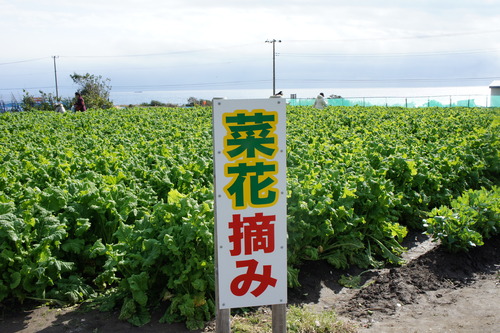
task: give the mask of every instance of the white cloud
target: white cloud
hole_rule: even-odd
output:
[[[273,49],[264,40],[275,38],[283,41],[276,45],[278,76],[298,85],[309,79],[420,77],[500,76],[499,54],[500,50],[500,5],[498,1],[456,0],[381,1],[281,0],[214,0],[210,2],[203,0],[91,0],[73,3],[63,0],[42,1],[34,0],[0,0],[0,30],[6,32],[2,36],[3,51],[0,55],[0,75],[9,80],[1,80],[0,89],[31,85],[50,86],[53,80],[51,55],[59,55],[58,64],[62,83],[73,72],[90,72],[112,78],[113,86],[161,84],[180,82],[268,81]],[[14,64],[9,63],[42,57],[47,60]]]

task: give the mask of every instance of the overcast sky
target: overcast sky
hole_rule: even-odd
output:
[[[265,43],[276,38],[276,85],[281,88],[359,86],[433,86],[488,85],[491,81],[500,79],[500,0],[355,0],[347,1],[325,0],[211,0],[92,0],[78,1],[56,0],[0,0],[0,27],[2,50],[0,54],[0,96],[21,89],[41,89],[49,93],[55,89],[54,60],[55,56],[59,89],[75,89],[69,75],[90,73],[110,78],[113,91],[266,88],[272,86],[273,43]]]

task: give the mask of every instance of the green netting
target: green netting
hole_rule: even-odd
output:
[[[329,106],[393,106],[414,108],[419,107],[500,107],[500,96],[479,96],[475,97],[465,96],[438,96],[436,97],[365,97],[343,98],[326,99]],[[298,98],[296,99],[287,99],[288,103],[293,106],[313,106],[315,99],[313,98]]]
[[[456,102],[456,106],[465,107],[475,107],[477,106],[474,99],[469,99],[465,100],[460,100]]]
[[[500,96],[491,96],[491,100],[490,105],[493,107],[500,107]]]

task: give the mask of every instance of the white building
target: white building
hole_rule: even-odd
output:
[[[494,80],[489,86],[491,93],[490,91],[491,101],[490,106],[495,107],[500,107],[500,80]]]

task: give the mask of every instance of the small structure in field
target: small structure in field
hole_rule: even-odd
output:
[[[491,93],[490,91],[491,101],[490,106],[493,107],[500,107],[500,80],[494,80],[489,86]]]

